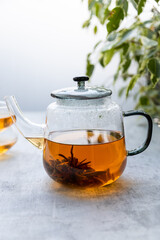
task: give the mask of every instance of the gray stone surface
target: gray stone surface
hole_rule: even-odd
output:
[[[52,240],[75,240],[87,239],[97,240],[105,239],[109,240],[134,239],[156,240],[160,239],[160,129],[156,126],[154,126],[153,138],[150,147],[143,153],[133,157],[128,157],[128,163],[125,171],[118,181],[106,187],[89,190],[78,189],[66,187],[55,182],[50,179],[43,168],[42,159],[42,152],[33,146],[20,136],[17,143],[7,154],[0,157],[0,240]],[[127,118],[125,122],[127,147],[134,147],[140,143],[145,137],[146,133],[146,125],[142,122],[133,118]],[[40,120],[40,114],[28,114],[34,119]]]

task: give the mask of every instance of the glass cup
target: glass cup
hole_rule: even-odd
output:
[[[6,152],[16,143],[17,139],[17,135],[15,130],[14,129],[14,125],[11,117],[9,113],[6,105],[5,102],[1,101],[0,102],[0,155]],[[14,115],[13,117],[15,118]]]

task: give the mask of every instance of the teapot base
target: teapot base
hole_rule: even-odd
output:
[[[63,176],[60,177],[55,174],[49,172],[50,167],[45,161],[44,164],[45,169],[50,177],[55,181],[62,184],[70,186],[87,188],[100,187],[104,187],[111,184],[117,180],[119,179],[120,175],[114,178],[113,177],[110,173],[108,168],[107,171],[96,171],[84,174],[77,174],[76,172],[76,177],[72,175],[67,178]],[[121,167],[121,174],[122,174],[125,168],[127,160],[125,159]]]

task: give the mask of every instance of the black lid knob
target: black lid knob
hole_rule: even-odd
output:
[[[81,76],[77,77],[74,77],[73,80],[77,82],[79,82],[82,81],[80,82],[84,81],[88,81],[89,79],[89,77],[87,76]]]
[[[85,81],[88,81],[89,79],[89,77],[87,76],[81,76],[79,77],[74,77],[73,80],[77,82],[79,92],[80,91],[84,91],[85,89]]]

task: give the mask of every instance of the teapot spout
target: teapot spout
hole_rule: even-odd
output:
[[[23,136],[24,137],[35,146],[39,148],[39,149],[43,149],[43,145],[44,135],[45,124],[36,124],[32,122],[25,117],[24,116],[14,96],[8,96],[4,98],[10,114],[14,123],[19,131]]]

